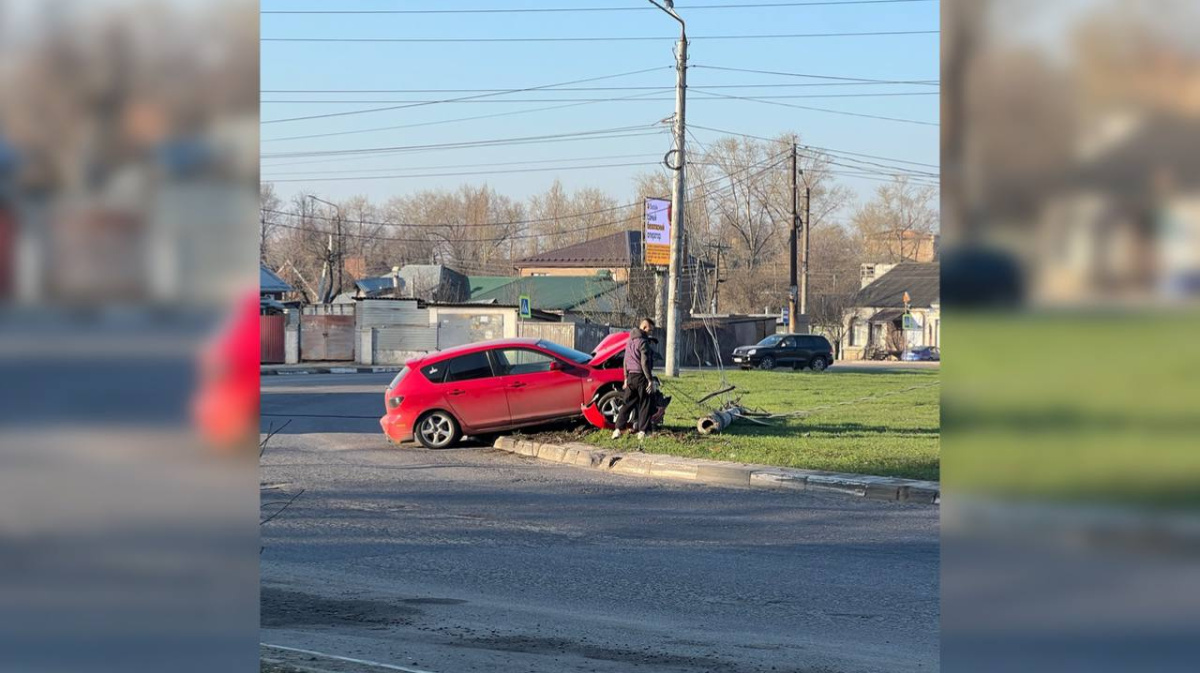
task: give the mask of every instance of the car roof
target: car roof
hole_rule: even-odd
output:
[[[416,363],[432,363],[456,356],[500,348],[525,347],[537,347],[541,340],[532,338],[511,338],[466,344],[431,353],[412,361]]]

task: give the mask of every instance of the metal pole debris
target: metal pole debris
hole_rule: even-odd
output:
[[[700,418],[697,423],[697,428],[701,435],[706,435],[715,434],[721,432],[736,420],[745,416],[747,411],[739,406],[733,406],[728,408],[715,411],[708,416]]]

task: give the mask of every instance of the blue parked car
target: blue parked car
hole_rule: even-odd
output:
[[[902,361],[940,361],[940,352],[938,348],[934,347],[921,347],[903,354]]]

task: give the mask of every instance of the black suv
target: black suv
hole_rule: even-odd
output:
[[[823,371],[833,362],[833,351],[830,342],[822,336],[803,334],[778,334],[769,336],[754,346],[744,346],[736,348],[733,352],[733,361],[743,369],[757,368],[768,370],[781,366],[790,366],[794,369],[809,367],[814,371]]]

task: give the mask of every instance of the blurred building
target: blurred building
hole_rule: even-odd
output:
[[[1035,298],[1046,303],[1085,301],[1094,302],[1140,300],[1152,295],[1180,296],[1200,294],[1200,119],[1168,115],[1119,117],[1082,143],[1084,155],[1079,165],[1065,176],[1053,195],[1044,200],[1038,234],[1039,273],[1034,280]]]

